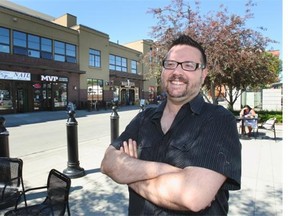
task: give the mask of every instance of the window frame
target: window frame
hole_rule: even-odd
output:
[[[101,66],[101,51],[99,50],[95,50],[97,49],[90,48],[89,51],[89,66],[97,68],[100,68]]]
[[[122,72],[126,72],[128,71],[127,68],[127,58],[111,54],[109,56],[109,70],[113,70]]]
[[[136,74],[138,74],[138,64],[136,60],[131,60],[130,64],[131,66],[131,73]]]
[[[28,56],[27,38],[27,33],[19,31],[13,30],[12,36],[13,35],[12,39],[13,49],[13,54],[19,55],[23,55]]]
[[[11,53],[10,44],[11,46],[10,38],[11,34],[10,29],[2,27],[0,27],[0,53]],[[7,32],[7,35],[4,33]]]
[[[28,55],[29,57],[40,58],[40,36],[29,34],[27,34],[27,47]],[[37,40],[38,38],[38,42]]]
[[[53,40],[45,37],[41,37],[40,40],[40,46],[41,58],[46,59],[53,60]]]

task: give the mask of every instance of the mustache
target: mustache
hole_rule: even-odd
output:
[[[184,83],[188,83],[189,81],[182,76],[176,75],[174,74],[170,77],[169,77],[168,81],[179,81]]]

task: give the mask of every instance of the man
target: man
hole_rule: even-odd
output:
[[[186,35],[180,35],[172,44],[163,62],[163,68],[161,76],[162,88],[166,91],[167,99],[156,108],[149,108],[137,115],[130,123],[122,134],[108,147],[101,165],[101,171],[120,184],[127,184],[129,188],[129,215],[228,215],[228,206],[229,190],[240,190],[241,164],[241,146],[238,136],[235,118],[231,113],[221,106],[206,103],[200,94],[200,90],[207,74],[205,52],[199,44]]]

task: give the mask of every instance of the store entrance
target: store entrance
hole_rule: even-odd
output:
[[[42,106],[43,110],[51,111],[52,109],[52,84],[50,83],[45,83],[43,84],[42,93],[43,101]]]
[[[33,84],[34,98],[34,111],[51,111],[52,109],[52,87],[51,83],[35,83]]]
[[[18,113],[28,112],[28,95],[26,86],[22,83],[17,83],[16,86],[16,109]]]
[[[122,105],[130,105],[134,104],[135,100],[135,94],[134,89],[122,89],[121,92],[121,99]]]
[[[17,89],[17,97],[16,95],[17,99],[16,102],[17,112],[24,112],[24,90],[22,89]]]

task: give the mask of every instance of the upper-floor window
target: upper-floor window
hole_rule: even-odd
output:
[[[28,34],[28,56],[33,57],[40,58],[40,37],[38,36]]]
[[[64,42],[56,41],[54,43],[54,60],[58,61],[65,62],[65,44]]]
[[[66,46],[66,50],[65,48],[66,54],[66,61],[72,63],[76,63],[76,46],[72,44],[67,43],[65,44]]]
[[[96,67],[101,67],[101,52],[99,50],[89,49],[89,66]]]
[[[75,45],[62,42],[59,41],[55,41],[54,44],[54,59],[57,61],[65,62],[76,63],[76,47]]]
[[[9,29],[0,27],[0,52],[6,53],[10,53],[10,33]]]
[[[131,60],[131,73],[136,74],[137,74],[137,61],[133,60]]]
[[[28,55],[27,44],[27,34],[22,32],[14,31],[13,32],[13,53],[15,54],[24,55]]]
[[[52,48],[52,40],[47,38],[41,38],[41,58],[48,59],[52,60],[53,59]]]
[[[127,58],[119,57],[121,56],[110,55],[109,58],[109,70],[114,70],[118,71],[127,72]]]
[[[29,56],[30,57],[40,58],[59,61],[65,62],[76,63],[77,61],[77,47],[76,45],[59,41],[54,41],[51,39],[19,31],[15,30],[12,31],[8,28],[0,27],[0,52],[8,53],[13,52],[13,54]],[[10,31],[12,32],[10,36]],[[9,42],[12,41],[12,44]]]
[[[26,55],[31,57],[40,58],[40,37],[35,35],[29,34],[22,32],[17,31],[13,31],[13,53],[15,54],[22,55]]]

